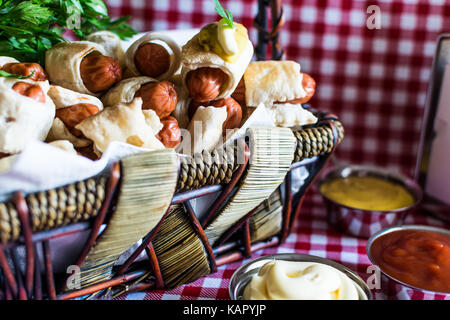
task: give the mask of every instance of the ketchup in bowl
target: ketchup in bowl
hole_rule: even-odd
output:
[[[450,235],[432,231],[405,229],[387,233],[374,240],[370,248],[370,254],[373,261],[387,275],[407,285],[430,291],[446,293],[450,293]]]

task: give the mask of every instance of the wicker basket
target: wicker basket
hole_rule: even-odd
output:
[[[71,299],[87,295],[113,297],[126,292],[176,287],[216,271],[218,266],[252,255],[255,251],[282,243],[289,234],[300,209],[306,191],[343,137],[343,128],[336,116],[322,112],[314,112],[319,120],[315,125],[297,129],[265,128],[249,128],[249,141],[241,140],[230,152],[212,151],[189,157],[166,151],[143,153],[122,159],[97,176],[58,188],[25,195],[18,191],[0,204],[0,299]],[[73,289],[70,285],[71,276],[66,273],[53,272],[53,257],[50,242],[56,239],[83,233],[89,234],[76,261],[66,263],[75,266],[79,287]],[[266,29],[266,1],[259,1],[260,9],[254,25],[259,29],[258,58],[263,60],[267,42],[273,42],[272,59],[280,59],[283,55],[278,43],[278,32],[283,21],[280,1],[272,1],[273,24],[271,33]],[[213,193],[217,195],[204,217],[198,219],[190,201]],[[282,159],[275,165],[268,165],[273,159],[265,155],[272,145],[266,145],[265,136],[278,134],[274,141],[283,151]],[[301,168],[308,171],[308,176],[299,187],[292,186],[293,174]],[[118,258],[139,240],[139,244],[132,248],[123,263],[118,263]]]

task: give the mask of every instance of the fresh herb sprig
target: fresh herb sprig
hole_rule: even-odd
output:
[[[216,4],[215,11],[222,17],[222,21],[231,28],[234,28],[233,19],[233,15],[227,10],[223,8],[223,7],[218,0],[214,0],[215,4]]]
[[[51,48],[54,44],[65,41],[63,35],[66,30],[71,30],[81,40],[94,31],[109,30],[115,33],[122,39],[128,38],[137,33],[126,23],[128,16],[115,20],[109,17],[106,5],[103,0],[32,0],[28,1],[14,0],[0,0],[0,55],[13,57],[20,61],[37,62],[44,66],[45,56],[45,51]]]
[[[20,75],[14,74],[9,73],[3,70],[0,70],[0,76],[3,77],[10,78],[23,79],[27,79],[33,77],[35,73],[35,71],[31,71],[33,72],[27,76]]]

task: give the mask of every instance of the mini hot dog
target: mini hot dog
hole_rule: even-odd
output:
[[[201,102],[205,102],[211,100],[217,100],[229,97],[235,90],[246,69],[252,58],[254,52],[252,44],[248,37],[248,31],[244,26],[238,23],[234,23],[233,29],[229,29],[227,34],[221,34],[220,21],[204,26],[197,35],[196,35],[183,46],[181,55],[182,71],[181,69],[182,84],[189,93],[192,99]],[[224,48],[223,38],[228,44],[234,43],[235,47],[235,51],[231,53]]]
[[[7,63],[1,68],[6,72],[13,74],[29,77],[28,80],[39,81],[43,81],[48,80],[47,75],[42,67],[37,63]]]
[[[144,114],[148,119],[149,111],[158,119],[154,119],[162,127],[157,130],[158,124],[153,125],[155,133],[157,133],[156,138],[161,141],[166,148],[174,148],[181,142],[181,131],[176,118],[170,116],[177,106],[178,100],[178,94],[174,84],[168,80],[161,81],[148,77],[141,77],[135,77],[123,80],[110,90],[102,99],[103,103],[105,107],[113,107],[119,104],[131,104],[135,101],[138,100]]]
[[[301,72],[302,82],[302,86],[306,93],[306,96],[302,98],[290,100],[285,103],[300,104],[304,104],[308,103],[315,94],[316,84],[315,80],[309,75]],[[244,78],[242,78],[232,96],[239,104],[244,105],[246,104],[245,92],[246,90]],[[281,101],[277,103],[282,103]]]
[[[300,71],[300,65],[291,61],[263,61],[261,62],[252,62],[242,78],[232,96],[240,103],[247,106],[256,107],[259,103],[263,103],[267,106],[277,103],[305,104],[314,96],[316,87],[316,82],[310,75]],[[301,76],[294,76],[298,74]]]
[[[180,58],[181,50],[178,44],[170,37],[160,32],[151,32],[144,35],[132,44],[127,51],[125,55],[126,57],[125,61],[127,70],[125,75],[128,77],[132,77],[145,76],[154,78],[160,81],[169,79],[180,69]]]
[[[165,48],[161,45],[154,43],[147,43],[139,47],[135,54],[134,58],[136,67],[141,74],[146,76],[156,78],[160,76],[169,70],[170,66],[170,55]]]
[[[167,81],[162,81],[160,82],[151,82],[142,86],[136,93],[134,97],[141,97],[143,101],[142,110],[150,109],[154,110],[161,120],[167,117],[175,110],[177,103],[177,93],[175,87],[171,82]]]
[[[100,109],[95,105],[87,103],[79,103],[74,105],[56,110],[56,117],[60,119],[66,126],[73,135],[77,137],[82,137],[82,132],[76,129],[75,130],[75,126],[90,116],[100,112]]]
[[[40,86],[36,84],[32,84],[27,82],[19,81],[12,86],[12,90],[13,90],[24,96],[28,97],[37,101],[41,103],[45,103],[46,100],[44,92]]]
[[[104,48],[100,45],[96,43],[84,41],[76,42],[64,42],[56,45],[46,52],[46,70],[51,83],[77,92],[94,96],[99,96],[122,78],[122,68],[117,60],[108,56]]]
[[[167,148],[174,148],[180,144],[181,140],[181,131],[178,125],[177,120],[173,117],[169,116],[161,120],[163,127],[156,136],[164,145]]]
[[[143,102],[142,107],[143,110],[153,109],[161,119],[162,119],[168,116],[175,110],[178,99],[178,95],[173,83],[169,81],[158,81],[155,79],[148,77],[134,77],[123,80],[111,89],[102,97],[102,101],[105,107],[116,105],[118,103],[131,103],[136,97],[141,97]]]
[[[59,140],[68,140],[77,148],[85,147],[90,145],[93,143],[83,135],[79,130],[75,129],[77,125],[87,118],[100,112],[103,108],[102,102],[97,98],[93,96],[83,94],[57,86],[51,86],[51,87],[48,93],[50,97],[54,102],[56,107],[55,119],[53,120],[53,124],[47,139],[48,142]]]
[[[300,64],[294,61],[259,61],[250,63],[237,89],[232,96],[244,103],[246,107],[251,108],[257,107],[261,104],[265,106],[275,126],[290,127],[315,123],[318,119],[308,110],[303,108],[302,105],[308,102],[313,96],[315,92],[316,84],[315,80],[309,75],[300,71]]]
[[[83,58],[80,67],[80,72],[83,83],[88,90],[92,92],[97,93],[107,90],[122,79],[122,67],[118,61],[110,57],[99,55],[94,55]]]
[[[225,83],[226,83],[228,77],[221,69],[217,68],[204,67],[189,72],[186,79],[187,87],[191,98],[196,101],[203,102],[214,100],[219,96]]]

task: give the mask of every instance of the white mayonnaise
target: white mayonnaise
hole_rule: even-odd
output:
[[[237,44],[235,36],[236,28],[231,28],[227,25],[219,21],[218,26],[218,31],[217,29],[219,43],[227,55],[234,55],[238,53],[238,44]]]
[[[253,277],[245,289],[243,298],[247,300],[359,300],[358,292],[353,281],[342,272],[330,266],[321,263],[288,261],[270,261],[263,265],[258,274]]]

